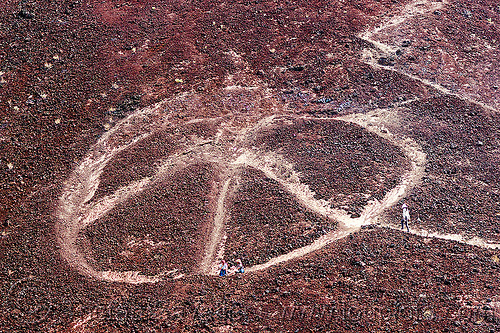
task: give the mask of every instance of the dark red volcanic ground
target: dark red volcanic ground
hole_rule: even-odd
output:
[[[200,260],[198,256],[207,240],[206,224],[211,218],[208,196],[214,176],[213,169],[210,165],[193,165],[178,173],[171,180],[160,183],[143,194],[133,198],[122,207],[117,207],[105,217],[99,220],[86,230],[86,245],[92,251],[91,257],[97,260],[96,264],[105,270],[116,269],[124,271],[129,270],[140,270],[152,275],[160,273],[160,271],[177,269],[183,273],[190,273],[196,270],[196,263]]]
[[[0,305],[0,332],[500,332],[500,247],[494,248],[500,241],[500,78],[498,70],[500,7],[495,0],[411,0],[202,2],[198,1],[7,1],[0,3]],[[242,258],[247,268],[256,264],[269,265],[223,279],[209,274],[219,251],[228,259]],[[99,173],[87,164],[151,128],[153,134],[112,155]],[[410,234],[397,231],[403,200],[411,208]],[[134,272],[137,281],[147,275],[160,276],[152,283],[110,282],[116,276],[131,282],[134,277],[116,272]],[[83,192],[96,183],[77,171],[90,169],[100,175],[96,191]],[[132,118],[143,108],[160,103],[145,119]],[[131,186],[130,196],[111,204],[126,186]],[[105,202],[113,208],[90,220]],[[347,228],[349,221],[366,222],[359,230]],[[334,240],[327,238],[345,226],[348,231]],[[381,208],[370,213],[365,206],[375,201]],[[396,185],[404,189],[402,197],[391,192]],[[309,252],[318,240],[328,240]],[[285,258],[277,264],[269,263],[273,258]],[[88,220],[87,228],[73,229]],[[64,220],[64,211],[76,212]],[[138,123],[123,125],[129,118]]]

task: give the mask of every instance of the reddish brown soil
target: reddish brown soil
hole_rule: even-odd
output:
[[[498,109],[500,102],[499,62],[500,56],[498,49],[500,12],[497,1],[490,0],[479,3],[473,2],[452,2],[442,9],[434,11],[428,15],[407,20],[404,24],[382,30],[375,38],[399,50],[398,55],[390,55],[391,61],[389,65],[406,73],[413,74],[439,84],[455,92],[461,92]]]
[[[175,269],[182,273],[198,273],[198,264],[203,254],[208,227],[213,216],[212,207],[213,203],[208,199],[216,176],[211,165],[192,165],[175,174],[171,179],[155,184],[152,188],[133,198],[121,206],[114,208],[112,212],[105,217],[97,221],[85,231],[86,238],[83,245],[87,245],[90,251],[89,255],[102,270],[139,271],[151,275]]]
[[[265,150],[279,153],[295,164],[295,169],[301,173],[301,181],[309,186],[316,194],[317,199],[332,200],[332,207],[337,208],[342,207],[355,214],[359,214],[369,200],[381,200],[387,191],[393,188],[400,180],[401,175],[409,168],[409,164],[401,149],[393,145],[386,140],[369,132],[358,125],[337,121],[321,121],[310,119],[295,121],[292,125],[282,124],[278,127],[259,134],[255,141],[256,146]]]
[[[230,326],[232,330],[246,332],[301,331],[370,332],[385,327],[390,331],[404,330],[421,332],[436,331],[465,332],[472,330],[483,332],[494,332],[498,326],[498,285],[491,282],[491,276],[499,274],[500,266],[492,260],[492,252],[449,242],[425,239],[383,229],[372,230],[367,229],[305,258],[246,277],[236,276],[225,279],[198,276],[182,281],[157,285],[146,290],[142,287],[128,288],[128,293],[109,302],[111,308],[99,312],[86,326],[94,331],[127,331],[142,330],[146,326],[155,331],[198,331],[203,332],[222,331]]]
[[[476,235],[496,241],[500,240],[499,192],[500,186],[500,177],[498,145],[500,141],[500,117],[486,113],[477,107],[454,99],[441,98],[413,103],[410,108],[415,112],[406,116],[405,122],[414,124],[406,130],[413,137],[421,143],[428,157],[427,174],[422,183],[409,197],[410,205],[415,214],[414,218],[420,218],[422,226],[443,232],[464,233],[470,236]]]
[[[101,175],[99,186],[95,194],[94,199],[98,199],[106,195],[111,194],[121,187],[129,184],[134,181],[140,180],[147,177],[152,177],[156,172],[162,160],[170,154],[175,152],[178,148],[170,132],[161,131],[123,151],[119,153],[108,162]]]
[[[427,239],[382,228],[364,229],[311,254],[262,271],[225,278],[197,275],[153,284],[133,285],[98,281],[75,272],[59,255],[54,213],[66,179],[104,132],[110,116],[115,122],[140,107],[192,90],[218,100],[230,74],[234,84],[266,86],[287,110],[321,116],[370,111],[418,98],[399,111],[391,131],[416,140],[427,155],[426,176],[404,199],[409,203],[414,223],[423,228],[499,240],[499,113],[445,94],[404,74],[412,74],[434,81],[456,93],[498,107],[498,4],[494,1],[451,0],[439,14],[428,13],[402,30],[389,32],[381,41],[399,46],[404,39],[413,42],[393,59],[395,65],[377,69],[360,61],[362,51],[374,47],[357,36],[394,15],[410,1],[375,0],[274,2],[270,1],[203,2],[197,1],[53,1],[9,0],[0,3],[0,293],[0,332],[319,332],[500,332],[499,250],[488,250],[451,241]],[[200,166],[195,178],[180,176],[181,182],[164,184],[130,200],[87,230],[89,255],[101,267],[119,267],[153,273],[175,266],[182,259],[188,271],[204,243],[199,227],[211,210],[206,200],[213,174],[209,166]],[[107,170],[98,195],[109,194],[127,181],[152,174],[152,165],[141,163],[140,158],[160,157],[174,148],[158,147],[151,138],[117,157]],[[140,254],[127,259],[118,257],[132,233],[137,239],[149,236],[151,241],[173,241],[178,247],[161,248],[162,257],[144,246]],[[400,209],[392,208],[383,219],[387,224],[399,221]],[[214,100],[211,117],[221,106]],[[175,219],[179,212],[192,219]],[[389,148],[388,165],[395,151]],[[289,201],[274,199],[278,206]],[[240,56],[238,63],[231,51]]]
[[[253,265],[265,262],[272,258],[308,244],[335,227],[334,223],[328,219],[314,214],[298,204],[293,196],[285,191],[277,182],[265,177],[261,171],[251,168],[242,171],[238,189],[230,205],[230,218],[227,224],[227,234],[226,251],[227,257],[234,260],[240,258],[247,265]]]
[[[102,196],[111,194],[119,188],[146,177],[151,177],[155,175],[162,161],[166,159],[169,155],[179,151],[182,142],[186,140],[186,137],[195,136],[201,139],[206,139],[214,136],[215,127],[205,123],[191,124],[180,129],[170,130],[161,130],[152,134],[151,136],[133,145],[129,148],[119,153],[108,162],[100,178],[99,186],[93,198],[95,200],[101,198]]]

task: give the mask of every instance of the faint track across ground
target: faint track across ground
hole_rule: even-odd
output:
[[[390,19],[383,23],[375,27],[358,34],[359,38],[373,45],[373,50],[365,49],[363,52],[362,60],[367,64],[377,69],[391,71],[407,77],[414,81],[416,81],[434,89],[445,95],[452,96],[464,101],[480,106],[482,108],[491,112],[499,113],[500,111],[494,107],[463,94],[454,92],[437,83],[432,82],[429,80],[397,69],[389,66],[382,66],[377,63],[377,53],[383,54],[384,56],[394,54],[398,48],[380,42],[373,38],[377,34],[385,29],[397,26],[402,24],[406,21],[416,16],[434,12],[442,9],[448,4],[448,0],[437,1],[427,0],[416,0],[403,7],[399,12]]]

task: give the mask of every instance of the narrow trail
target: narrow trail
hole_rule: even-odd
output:
[[[226,211],[225,206],[226,198],[232,179],[230,176],[226,176],[227,180],[224,181],[224,184],[218,196],[215,216],[212,230],[208,244],[206,248],[206,252],[200,265],[201,273],[205,274],[209,274],[213,273],[213,268],[217,266],[213,262],[215,262],[219,253],[215,253],[218,246],[223,247],[221,243],[223,239],[223,232],[225,225]]]
[[[103,217],[118,205],[127,201],[131,196],[139,194],[145,189],[159,180],[174,176],[175,173],[187,167],[192,163],[202,159],[201,155],[194,153],[194,149],[198,145],[194,144],[192,146],[180,153],[169,156],[159,168],[155,176],[149,178],[145,178],[118,189],[112,194],[102,198],[94,203],[87,203],[93,196],[87,192],[95,192],[95,184],[81,189],[82,195],[86,197],[86,201],[82,202],[76,201],[82,196],[75,196],[73,201],[67,201],[67,196],[64,197],[64,205],[60,205],[59,217],[61,223],[57,224],[58,237],[61,248],[61,254],[70,264],[85,275],[99,279],[114,282],[123,282],[135,284],[146,283],[154,283],[160,281],[165,272],[155,276],[146,276],[136,271],[116,272],[118,271],[98,271],[88,264],[87,260],[78,248],[77,242],[80,232],[97,220]],[[96,179],[95,175],[91,174],[89,178]],[[99,166],[99,172],[102,172],[103,166]],[[104,164],[107,160],[100,161]],[[72,214],[67,213],[73,211]]]
[[[171,119],[172,111],[168,112],[168,99],[152,106],[136,111],[118,123],[102,136],[65,183],[55,212],[57,219],[55,227],[62,258],[74,269],[87,276],[105,281],[137,284],[144,283],[155,283],[162,280],[170,272],[164,272],[155,276],[146,276],[137,271],[100,271],[91,265],[77,244],[83,230],[94,222],[105,216],[116,206],[127,201],[131,196],[140,194],[143,190],[166,178],[172,177],[175,173],[194,163],[202,161],[217,164],[222,168],[227,165],[224,161],[231,158],[235,153],[234,149],[224,149],[217,146],[221,143],[210,140],[201,141],[194,136],[185,137],[178,152],[166,157],[153,176],[139,180],[118,189],[113,193],[94,202],[92,200],[99,185],[102,172],[108,163],[119,153],[164,128],[174,128],[202,122],[215,122],[232,116],[199,119],[179,117],[175,120]],[[202,263],[204,273],[208,274],[216,249],[224,238],[222,233],[224,225],[225,211],[225,198],[230,187],[231,177],[227,177],[217,203],[214,227],[211,232],[209,246]],[[184,94],[177,98],[189,100],[189,96]],[[220,135],[214,140],[218,141]]]
[[[311,244],[294,250],[286,254],[273,258],[265,263],[252,266],[246,269],[247,272],[253,272],[266,269],[272,266],[298,258],[302,257],[310,253],[318,250],[335,241],[346,237],[359,229],[360,228],[355,227],[344,229],[339,228],[339,229],[329,233],[322,236],[316,240]]]
[[[471,238],[467,238],[460,234],[443,233],[435,232],[431,232],[427,230],[418,228],[410,228],[409,233],[415,235],[426,238],[431,238],[447,240],[455,241],[459,243],[475,246],[488,249],[500,249],[500,243],[496,243],[487,241],[481,238],[476,236]],[[379,226],[393,230],[401,230],[397,226],[383,223]]]
[[[437,1],[427,0],[416,0],[403,7],[400,12],[387,21],[376,27],[370,29],[358,34],[359,38],[374,46],[372,50],[368,49],[363,50],[362,60],[367,64],[377,69],[395,72],[434,89],[445,95],[452,96],[464,101],[477,105],[491,112],[500,113],[498,109],[480,101],[465,95],[454,92],[447,88],[441,85],[420,77],[389,66],[378,65],[377,60],[380,55],[386,56],[390,55],[394,55],[399,48],[379,42],[373,37],[386,29],[398,26],[402,24],[406,21],[417,16],[434,12],[442,9],[448,4],[448,0]]]
[[[372,60],[364,62],[375,68],[383,70],[390,71],[403,75],[415,81],[417,81],[436,90],[445,95],[452,96],[457,98],[463,101],[476,105],[488,111],[496,113],[500,113],[500,111],[493,107],[482,102],[461,94],[453,92],[451,90],[429,80],[421,78],[415,75],[407,73],[397,69],[387,66],[382,66],[378,64],[374,61],[375,57],[369,56]]]
[[[394,52],[398,49],[388,45],[380,43],[372,39],[373,36],[386,29],[400,25],[406,21],[418,15],[422,15],[436,11],[441,9],[448,4],[448,0],[437,1],[427,0],[415,0],[400,9],[399,13],[393,16],[388,20],[377,26],[358,35],[359,38],[370,42],[375,45],[384,52]]]
[[[294,195],[301,204],[312,211],[339,222],[337,230],[330,232],[315,240],[312,244],[299,248],[288,253],[274,258],[265,263],[247,268],[249,272],[265,269],[277,264],[297,258],[322,248],[336,240],[343,238],[357,231],[364,225],[373,224],[381,213],[395,204],[405,196],[411,188],[417,184],[424,174],[426,155],[414,141],[408,138],[404,139],[399,139],[387,131],[382,132],[379,126],[373,125],[379,120],[370,114],[355,114],[336,119],[357,124],[387,139],[392,143],[402,148],[411,163],[411,170],[402,176],[400,183],[386,194],[382,200],[369,202],[365,207],[359,218],[351,218],[346,212],[332,209],[326,201],[314,199],[314,194],[307,185],[289,181],[280,177],[262,162],[259,162],[247,156],[246,161],[252,166],[258,168],[265,173],[268,177],[277,181],[290,193]],[[369,122],[373,126],[366,126]],[[329,117],[322,120],[331,120]],[[295,179],[294,174],[290,178]]]
[[[170,113],[164,113],[164,103],[159,103],[154,106],[142,109],[128,116],[101,137],[90,152],[65,183],[56,212],[57,222],[55,227],[61,255],[72,267],[84,275],[98,279],[113,282],[123,282],[135,284],[144,283],[154,283],[161,280],[161,276],[146,276],[134,271],[121,272],[111,271],[100,271],[91,266],[77,245],[77,241],[81,231],[93,222],[103,216],[118,204],[124,202],[132,195],[141,191],[151,183],[152,179],[146,178],[119,189],[114,193],[94,203],[90,202],[99,186],[99,179],[107,163],[120,152],[145,139],[155,131],[169,123]],[[178,165],[181,160],[174,160],[164,166],[162,172],[168,172],[172,170],[168,165]],[[153,119],[155,115],[160,117]]]
[[[314,193],[305,185],[285,179],[272,170],[267,165],[277,165],[268,155],[267,160],[265,155],[260,162],[253,156],[245,156],[244,160],[248,164],[263,171],[268,177],[277,181],[290,193],[294,195],[301,204],[316,213],[339,222],[338,229],[322,236],[309,245],[294,250],[286,254],[273,258],[267,262],[250,267],[246,271],[251,272],[265,269],[284,262],[301,257],[310,253],[316,251],[337,240],[344,238],[357,231],[364,225],[376,224],[379,216],[387,209],[394,205],[407,195],[408,191],[419,183],[425,173],[426,155],[415,141],[409,138],[398,138],[386,130],[384,124],[380,122],[379,112],[388,110],[379,110],[366,114],[353,114],[336,119],[357,124],[385,138],[402,149],[411,163],[411,170],[402,176],[400,183],[386,194],[382,200],[369,203],[364,209],[359,218],[352,218],[344,212],[331,209],[324,200],[318,200],[314,198]],[[493,249],[500,248],[500,244],[491,243],[477,237],[466,239],[461,235],[432,233],[425,230],[411,229],[410,233],[418,236],[445,239],[480,247]],[[377,223],[381,226],[396,230],[396,226],[383,223]],[[289,178],[294,179],[299,178],[292,174]],[[322,118],[327,121],[332,118]]]

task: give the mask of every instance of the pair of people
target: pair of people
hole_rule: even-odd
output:
[[[236,265],[232,266],[230,271],[228,271],[228,264],[225,260],[221,260],[221,262],[219,265],[219,276],[223,277],[227,275],[227,274],[238,273],[244,273],[244,267],[241,260],[239,259],[235,260]]]

